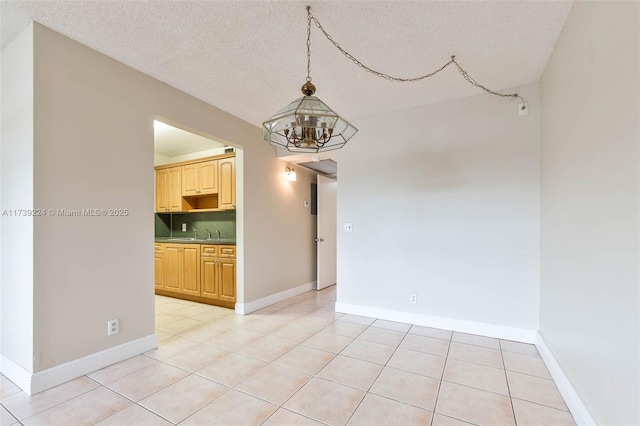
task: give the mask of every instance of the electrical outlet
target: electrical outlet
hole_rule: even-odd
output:
[[[410,294],[410,303],[412,304],[416,304],[417,302],[417,294]]]
[[[187,230],[187,225],[186,223],[182,223],[182,232],[186,232]]]
[[[108,336],[114,335],[119,333],[119,321],[118,319],[108,320]]]
[[[304,200],[303,203],[303,207],[305,208],[309,208],[310,206],[310,204],[308,200]]]
[[[353,231],[353,227],[352,223],[345,223],[344,226],[344,231],[347,232],[351,232]]]

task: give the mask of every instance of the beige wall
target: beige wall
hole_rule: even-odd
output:
[[[597,424],[608,425],[640,425],[640,380],[639,205],[639,89],[639,2],[576,2],[541,79],[542,118],[541,215],[541,278],[540,333]]]
[[[529,115],[519,117],[516,100],[482,95],[435,104],[361,120],[354,123],[361,130],[341,152],[338,188],[338,302],[374,308],[374,315],[381,315],[381,309],[410,314],[491,324],[526,329],[531,337],[538,326],[539,244],[539,114],[538,85],[516,88],[529,102]],[[345,222],[353,223],[353,233],[341,231]],[[417,293],[417,304],[410,304],[410,293]]]
[[[311,216],[309,209],[303,207],[303,200],[310,198],[310,183],[315,181],[315,174],[296,165],[297,182],[290,182],[285,179],[285,167],[290,164],[282,160],[275,160],[275,153],[266,142],[259,140],[251,150],[244,150],[244,194],[245,278],[244,299],[245,303],[292,288],[293,284],[300,285],[315,282],[315,216]]]
[[[22,261],[33,257],[34,267],[25,269],[21,281],[3,280],[3,304],[8,290],[24,284],[23,292],[32,289],[35,326],[25,325],[27,332],[34,330],[34,338],[23,340],[15,350],[34,351],[33,371],[37,372],[153,334],[153,162],[153,119],[159,118],[243,148],[240,182],[244,182],[244,195],[240,194],[238,218],[244,218],[243,234],[244,270],[239,271],[246,287],[240,292],[245,302],[314,281],[314,219],[302,205],[302,198],[308,199],[310,174],[302,173],[296,185],[283,181],[285,162],[277,159],[274,151],[262,138],[260,129],[60,35],[38,24],[34,24],[34,121],[33,161],[20,157],[22,170],[34,169],[33,181],[6,181],[4,173],[11,171],[3,166],[3,207],[11,190],[33,191],[33,204],[46,208],[127,208],[131,213],[125,217],[45,217],[34,221],[34,235],[26,252],[18,254]],[[8,256],[16,242],[3,230],[3,273],[14,258]],[[106,337],[106,320],[119,317],[121,324],[120,335]],[[2,72],[3,97],[18,76]],[[3,138],[3,162],[18,142]],[[3,324],[26,316],[10,317],[11,311],[2,309]],[[32,70],[24,62],[15,69],[27,75]],[[22,111],[11,111],[3,106],[3,124],[9,113],[26,114]],[[3,53],[3,68],[5,64],[5,52],[15,48],[13,42]],[[34,273],[32,285],[28,274]],[[28,227],[22,234],[29,236]]]

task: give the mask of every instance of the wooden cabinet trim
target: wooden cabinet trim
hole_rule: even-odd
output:
[[[168,164],[160,165],[154,167],[155,170],[160,170],[173,167],[182,166],[198,163],[229,158],[235,158],[237,153],[233,153],[223,154],[215,156],[205,157],[194,160],[190,160]]]

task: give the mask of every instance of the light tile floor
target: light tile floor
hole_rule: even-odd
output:
[[[159,348],[30,397],[4,377],[0,376],[0,425],[168,425],[172,424],[199,425],[380,425],[574,425],[574,421],[538,353],[535,346],[449,331],[334,313],[335,291],[333,287],[318,292],[310,291],[246,316],[237,316],[230,310],[156,295],[156,326],[160,341]]]

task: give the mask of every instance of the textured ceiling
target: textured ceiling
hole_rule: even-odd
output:
[[[455,54],[459,63],[478,81],[497,91],[538,82],[571,7],[572,2],[526,1],[475,2],[345,1],[262,1],[2,1],[0,5],[0,47],[4,47],[33,20],[205,101],[257,125],[300,94],[299,89],[306,76],[306,3],[336,41],[366,64],[385,73],[409,77],[433,71]],[[335,110],[350,120],[481,93],[478,89],[470,85],[452,67],[434,77],[415,83],[395,83],[378,78],[361,70],[345,58],[313,26],[312,31],[312,78],[318,89],[316,94]]]

